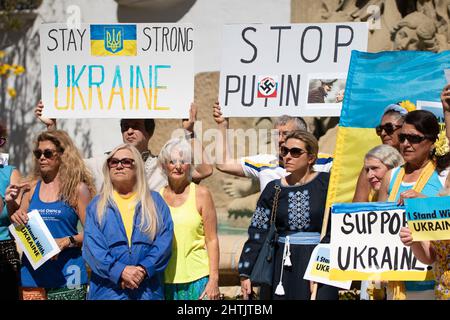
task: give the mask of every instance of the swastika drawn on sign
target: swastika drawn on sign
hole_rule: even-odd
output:
[[[277,82],[275,78],[270,76],[266,76],[264,77],[260,77],[258,85],[258,97],[261,98],[265,98],[276,97],[277,93]]]

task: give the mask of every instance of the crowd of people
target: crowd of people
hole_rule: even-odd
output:
[[[199,144],[192,131],[196,116],[196,105],[191,105],[191,118],[181,122],[186,135],[170,139],[156,156],[148,149],[149,141],[155,132],[154,119],[124,119],[120,121],[123,143],[100,157],[85,160],[66,131],[58,130],[56,120],[42,117],[43,105],[39,102],[35,114],[48,127],[34,139],[34,169],[25,176],[11,165],[0,165],[0,280],[3,284],[0,294],[1,299],[47,300],[119,299],[176,300],[219,299],[219,246],[216,210],[211,192],[200,182],[212,174],[213,168],[204,154],[200,165],[193,162],[193,151]],[[229,157],[230,142],[227,137],[228,119],[223,116],[219,103],[215,103],[212,109],[213,117],[223,136],[224,161],[216,164],[218,170],[228,174],[260,180],[261,193],[248,228],[248,238],[243,247],[238,266],[243,299],[250,299],[254,295],[251,273],[266,236],[272,217],[279,236],[275,244],[274,271],[272,285],[262,286],[259,292],[260,299],[310,299],[315,287],[303,277],[314,248],[319,242],[330,242],[331,225],[325,214],[326,200],[333,158],[329,155],[320,154],[316,137],[308,131],[305,121],[299,117],[281,116],[275,121],[274,128],[278,130],[278,153],[253,155],[239,159]],[[450,160],[449,146],[450,126],[442,135],[437,119],[430,111],[410,110],[398,102],[387,106],[376,131],[382,142],[366,154],[356,187],[353,202],[397,201],[400,205],[408,198],[448,195],[450,188],[449,174]],[[417,259],[426,264],[435,263],[435,281],[382,282],[366,281],[361,282],[361,299],[448,299],[450,295],[449,268],[450,240],[415,242],[409,229],[404,227],[398,235],[405,246],[410,246]],[[30,210],[38,210],[61,252],[35,270],[25,255],[20,256],[8,228],[9,224],[27,225]],[[338,288],[319,284],[315,295],[316,299],[339,300]],[[442,90],[441,98],[445,119],[450,123],[450,84]],[[0,148],[7,143],[7,130],[3,125],[0,129]]]

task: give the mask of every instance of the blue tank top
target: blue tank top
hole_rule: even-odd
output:
[[[440,176],[435,170],[421,192],[423,194],[428,197],[437,196],[442,189],[444,185],[446,176]],[[400,193],[412,189],[415,183],[403,183],[403,181],[400,185],[398,193],[397,193],[395,201],[399,201]],[[395,181],[400,171],[400,166],[393,169],[389,187],[388,194],[390,194],[392,190]],[[445,174],[448,171],[444,171]]]
[[[7,165],[6,166],[0,165],[0,190],[1,202],[5,197],[5,192],[10,183],[10,179],[12,172],[15,168],[11,166]],[[9,232],[8,227],[11,223],[10,222],[6,206],[4,203],[3,209],[0,213],[0,241],[9,240],[11,239]]]
[[[421,193],[428,197],[438,196],[438,194],[444,186],[446,176],[442,177],[435,170],[432,175],[422,190]],[[435,283],[434,279],[429,281],[405,281],[405,286],[407,291],[416,291],[431,290],[435,287]],[[401,193],[408,190],[412,189],[415,183],[405,183],[401,182],[395,201],[398,201]],[[392,190],[395,181],[400,171],[400,167],[398,167],[393,169],[389,187],[388,194],[390,194]]]
[[[86,267],[81,252],[81,248],[68,248],[59,253],[57,260],[49,260],[35,271],[24,254],[22,258],[21,277],[23,287],[32,287],[55,288],[85,284],[87,283],[87,274]],[[77,234],[78,215],[73,208],[63,201],[47,202],[42,202],[39,197],[41,182],[40,180],[36,186],[34,193],[30,202],[29,211],[36,209],[38,210],[47,227],[54,238],[62,238]]]

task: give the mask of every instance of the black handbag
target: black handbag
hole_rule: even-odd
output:
[[[265,285],[272,286],[274,269],[275,250],[275,246],[278,239],[278,235],[275,223],[278,201],[278,197],[281,190],[280,185],[275,185],[276,190],[273,203],[271,214],[269,231],[268,232],[266,238],[260,251],[250,276],[250,278],[252,285],[257,286]]]

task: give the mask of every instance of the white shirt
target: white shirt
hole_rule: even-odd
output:
[[[269,154],[263,154],[240,158],[240,162],[245,175],[247,177],[259,180],[261,191],[263,190],[270,181],[282,178],[290,174],[285,169],[279,166],[279,160],[277,155]],[[330,172],[332,165],[333,158],[328,154],[319,153],[316,163],[313,167],[316,172]]]

